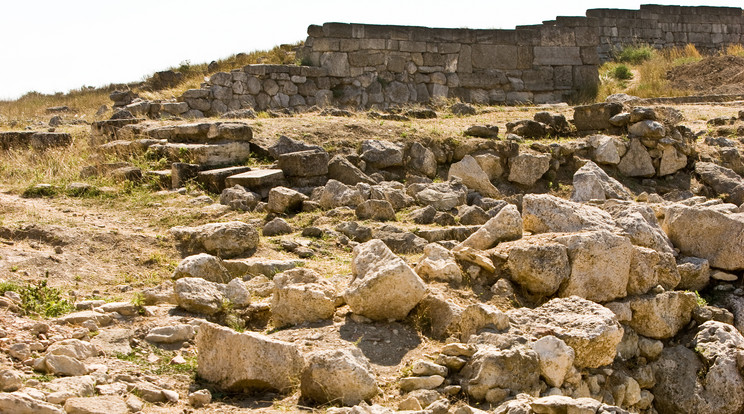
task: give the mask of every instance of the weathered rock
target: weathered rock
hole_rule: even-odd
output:
[[[618,165],[619,171],[624,175],[630,177],[651,177],[657,172],[653,165],[651,157],[643,144],[637,139],[632,139],[628,150]]]
[[[498,138],[499,128],[495,125],[472,125],[464,131],[465,136],[470,136],[482,138]]]
[[[489,328],[499,330],[503,330],[509,328],[509,320],[508,316],[493,306],[479,303],[468,306],[460,312],[456,312],[453,322],[448,328],[450,332],[459,336],[462,341],[467,341],[473,335],[477,334],[484,328]]]
[[[395,166],[403,166],[403,151],[401,147],[389,141],[377,140],[366,140],[362,142],[361,153],[361,158],[370,166],[379,169]]]
[[[659,166],[658,173],[660,177],[673,174],[687,166],[688,160],[686,155],[680,151],[673,145],[666,145],[662,147],[662,155]]]
[[[59,355],[51,354],[44,357],[44,366],[47,372],[55,375],[68,376],[80,376],[85,375],[89,372],[84,363],[75,358],[65,355]]]
[[[592,206],[576,203],[550,195],[538,194],[526,194],[523,199],[522,206],[522,212],[524,224],[524,230],[535,233],[562,232],[566,233],[590,230],[600,230],[617,231],[613,218],[606,212]]]
[[[624,301],[630,305],[632,312],[632,319],[626,323],[640,335],[656,339],[665,339],[673,337],[681,329],[688,324],[691,319],[693,309],[697,306],[695,293],[690,292],[668,291],[657,295],[647,295],[630,298]]]
[[[659,279],[656,271],[660,263],[660,257],[658,252],[652,249],[637,246],[633,246],[633,250],[631,256],[627,293],[631,296],[644,294],[659,284]]]
[[[680,260],[677,265],[677,268],[681,278],[678,288],[684,290],[697,291],[702,290],[708,285],[710,277],[710,268],[708,260],[694,257],[685,257]]]
[[[437,280],[446,282],[459,283],[462,281],[462,271],[457,263],[453,254],[447,249],[436,243],[432,243],[424,246],[424,255],[418,263],[415,268],[416,273],[425,280]]]
[[[573,184],[574,188],[571,197],[572,201],[583,202],[594,199],[601,200],[610,199],[610,198],[627,200],[632,198],[632,193],[619,182],[608,175],[599,167],[591,161],[587,161],[573,176]]]
[[[604,302],[619,298],[625,297],[627,293],[632,245],[628,238],[616,235],[604,230],[561,236],[554,241],[565,245],[571,266],[571,274],[566,283],[562,285],[558,295],[565,297],[576,295],[597,302]]]
[[[3,369],[0,373],[0,391],[5,392],[10,392],[15,391],[23,387],[23,378],[20,372],[16,371],[12,369]]]
[[[258,194],[247,190],[243,187],[239,185],[234,186],[229,188],[225,188],[221,193],[220,198],[220,204],[228,206],[233,209],[245,211],[252,211],[261,200],[261,196]]]
[[[549,170],[551,157],[545,154],[522,153],[510,159],[509,166],[509,173],[508,180],[526,186],[532,186]]]
[[[297,212],[301,210],[303,201],[307,200],[309,198],[301,193],[295,190],[281,186],[272,188],[269,192],[268,201],[268,211],[280,214],[291,212]]]
[[[262,231],[262,235],[266,237],[278,236],[279,235],[289,234],[293,232],[291,225],[285,220],[279,217],[276,217],[264,225]]]
[[[612,311],[596,303],[576,297],[554,299],[535,309],[520,308],[507,312],[513,324],[526,332],[543,332],[548,331],[571,347],[575,353],[574,365],[578,368],[595,368],[612,363],[616,356],[617,346],[621,341],[623,336],[623,330]]]
[[[322,279],[318,273],[312,270],[303,268],[296,268],[284,272],[274,277],[274,289],[271,304],[272,320],[277,327],[332,318],[335,309],[336,295],[334,287],[330,282]]]
[[[254,226],[238,221],[221,223],[212,223],[197,227],[187,227],[179,226],[171,228],[170,232],[176,240],[177,247],[184,255],[191,255],[205,252],[223,258],[229,258],[247,255],[257,247],[259,240],[259,235]]]
[[[543,123],[527,119],[523,120],[519,120],[514,122],[508,122],[506,125],[507,129],[507,133],[514,134],[526,138],[533,138],[538,139],[546,137],[548,133],[546,127]]]
[[[189,404],[195,408],[200,408],[207,405],[211,403],[212,399],[211,393],[206,389],[202,389],[191,393],[188,396]]]
[[[328,163],[328,177],[333,180],[336,180],[347,185],[353,186],[359,183],[375,184],[375,181],[368,176],[346,158],[340,155],[335,155]]]
[[[323,150],[312,149],[314,150],[301,151],[282,154],[278,158],[278,168],[281,169],[286,176],[295,177],[312,177],[326,175],[328,171],[329,154]]]
[[[344,294],[344,298],[354,313],[362,315],[374,320],[398,320],[404,318],[413,307],[424,297],[426,289],[424,283],[404,261],[393,253],[381,240],[374,239],[358,246],[353,249],[352,270],[353,280]]]
[[[332,402],[348,406],[354,405],[364,401],[368,401],[377,395],[379,391],[370,364],[358,348],[318,351],[314,352],[307,356],[307,363],[301,375],[301,392],[303,397],[322,404]]]
[[[662,139],[666,134],[666,128],[661,123],[648,119],[633,123],[628,126],[628,133],[633,136],[656,139]],[[633,115],[631,112],[631,122],[633,122]]]
[[[358,189],[349,187],[341,182],[330,179],[323,188],[319,201],[321,208],[328,210],[343,206],[355,207],[364,201]]]
[[[431,390],[436,388],[443,384],[445,380],[445,378],[439,375],[433,375],[429,376],[405,377],[399,380],[401,391],[406,392],[417,390]]]
[[[64,409],[67,414],[127,414],[130,412],[125,401],[121,397],[115,396],[98,396],[100,397],[74,398],[70,398],[65,401]]]
[[[368,219],[376,221],[395,221],[396,219],[395,211],[391,203],[386,200],[371,200],[367,200],[357,206],[356,211],[357,218],[361,220],[366,220]]]
[[[408,152],[408,159],[406,164],[408,168],[414,172],[419,173],[427,177],[433,178],[436,174],[437,166],[437,161],[433,152],[429,149],[417,142],[412,144]]]
[[[659,224],[653,209],[647,205],[607,202],[602,208],[611,214],[616,224],[627,234],[633,244],[650,248],[663,253],[674,254],[674,249],[671,242]]]
[[[153,343],[166,343],[166,344],[183,342],[193,339],[195,335],[195,331],[193,326],[188,324],[177,324],[175,325],[164,326],[153,328],[151,329],[145,338],[145,340]]]
[[[557,387],[562,386],[564,380],[569,371],[573,366],[575,355],[575,351],[563,341],[555,336],[549,335],[541,338],[531,345],[532,349],[538,354],[540,371],[541,375],[550,386]]]
[[[434,207],[430,206],[425,206],[427,207],[420,208],[411,212],[408,217],[411,221],[417,224],[429,224],[433,223],[437,211]]]
[[[536,352],[530,348],[517,345],[507,349],[499,349],[491,347],[482,346],[461,371],[463,388],[469,396],[478,401],[486,400],[488,392],[493,389],[508,390],[515,394],[522,392],[533,392],[539,388],[539,376],[540,370],[538,357]]]
[[[26,394],[20,393],[4,393],[0,393],[0,412],[18,414],[64,414],[65,411],[56,405],[34,399]]]
[[[499,245],[499,251],[508,251],[507,267],[510,273],[510,279],[522,286],[532,293],[547,296],[553,295],[571,274],[571,267],[566,246],[553,240],[553,236],[548,237],[534,236]]]
[[[283,135],[279,137],[276,143],[268,148],[269,155],[274,159],[278,159],[280,155],[296,152],[312,150],[322,150],[322,148],[316,145],[307,144],[301,141],[295,140]]]
[[[232,279],[230,274],[223,264],[221,258],[204,253],[189,256],[182,260],[174,271],[173,278],[178,279],[186,277],[195,278],[201,278],[212,282],[221,283],[226,283]]]
[[[176,281],[175,288],[176,300],[179,307],[191,312],[212,315],[222,310],[224,295],[218,284],[199,278],[182,278]]]
[[[497,243],[517,239],[521,237],[523,224],[521,215],[514,205],[508,205],[500,210],[498,214],[492,218],[478,230],[457,246],[457,248],[463,248],[468,247],[480,250],[486,250],[494,246]]]
[[[304,361],[297,345],[273,339],[264,335],[251,332],[238,333],[228,328],[204,321],[200,327],[196,339],[198,354],[198,375],[203,379],[213,383],[221,389],[230,390],[270,390],[287,391],[299,380]]]
[[[744,217],[740,214],[724,214],[711,208],[699,207],[688,207],[680,205],[674,205],[666,208],[665,215],[662,227],[674,245],[685,255],[707,259],[712,267],[730,271],[744,269],[744,241],[738,235],[744,233]]]
[[[659,358],[653,365],[656,382],[652,390],[654,397],[654,405],[659,412],[692,413],[719,413],[732,414],[740,412],[744,404],[744,382],[738,369],[737,356],[744,348],[744,340],[732,326],[710,321],[702,325],[694,340],[696,352],[680,345],[665,348]]]
[[[497,197],[501,194],[496,187],[489,181],[489,176],[483,170],[475,159],[471,155],[466,155],[462,160],[451,165],[448,174],[448,179],[452,179],[452,177],[459,177],[463,184],[469,188],[477,191],[484,196],[493,197]]]
[[[744,203],[744,179],[731,169],[709,162],[697,162],[695,165],[695,172],[705,184],[709,185],[717,194],[726,194],[726,201],[739,205]]]
[[[626,149],[624,143],[619,141],[614,138],[604,135],[595,135],[586,140],[590,145],[595,148],[594,156],[593,158],[596,163],[603,164],[617,165],[621,161],[621,157],[625,154]]]
[[[589,105],[581,106],[574,108],[574,123],[578,131],[602,130],[614,127],[610,122],[610,118],[622,112],[624,107],[621,103],[613,102],[600,103]]]
[[[458,180],[451,180],[444,183],[436,183],[425,186],[421,191],[417,191],[414,196],[420,204],[433,207],[438,211],[449,211],[458,206],[466,203],[467,195],[467,188]]]
[[[92,321],[99,326],[109,326],[112,322],[112,317],[104,313],[93,311],[79,311],[57,318],[56,322],[60,324],[68,324],[79,325],[84,323],[87,321]]]

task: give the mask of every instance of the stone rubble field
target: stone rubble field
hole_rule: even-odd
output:
[[[163,413],[260,412],[395,413],[741,413],[744,409],[744,177],[744,111],[723,104],[710,110],[728,116],[698,116],[701,106],[649,106],[617,96],[609,102],[577,107],[518,108],[492,124],[477,122],[495,111],[465,104],[380,114],[327,109],[313,113],[312,134],[303,134],[304,115],[261,117],[246,113],[220,119],[149,119],[129,100],[109,119],[91,123],[88,142],[102,161],[82,169],[81,177],[105,176],[132,185],[157,185],[163,198],[143,210],[100,209],[44,183],[31,188],[25,197],[1,194],[0,261],[5,281],[40,280],[68,292],[72,308],[51,319],[27,313],[20,292],[7,290],[0,301],[0,413]],[[30,145],[35,152],[72,145],[71,134],[3,132],[0,141],[7,148]],[[457,126],[456,136],[420,139],[430,122],[409,137],[392,128],[421,120]],[[147,281],[113,275],[155,268],[168,276]],[[69,194],[107,191],[82,182],[63,189]],[[133,161],[145,156],[171,168],[149,169]],[[146,225],[150,214],[157,215],[159,226]],[[21,216],[33,224],[14,223]]]

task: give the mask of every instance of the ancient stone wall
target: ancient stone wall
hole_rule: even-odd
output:
[[[626,45],[645,43],[658,47],[683,46],[690,42],[706,53],[733,44],[744,43],[744,16],[741,8],[667,6],[645,5],[638,10],[588,9],[586,17],[561,17],[532,26],[520,26],[513,30],[442,29],[421,27],[331,23],[308,27],[308,37],[300,53],[303,66],[285,65],[253,65],[228,73],[217,73],[199,89],[188,91],[179,99],[187,104],[168,105],[162,109],[172,114],[196,117],[249,108],[257,110],[280,109],[303,110],[314,105],[359,108],[385,108],[413,103],[426,103],[439,99],[452,99],[481,104],[498,104],[564,102],[584,92],[590,92],[598,85],[598,65],[611,57],[612,52]]]
[[[520,102],[542,102],[564,101],[584,88],[597,84],[597,60],[598,30],[595,19],[579,18],[566,18],[540,25],[519,27],[515,30],[479,30],[327,23],[322,26],[310,26],[303,53],[304,63],[325,68],[339,83],[335,86],[343,91],[343,103],[363,106],[423,102],[438,98],[455,98],[466,102],[498,104]]]
[[[642,5],[639,10],[593,9],[587,11],[586,16],[598,20],[599,30],[599,47],[598,52],[602,61],[610,59],[612,51],[626,45],[644,43],[660,48],[683,46],[689,43],[693,44],[700,50],[708,53],[719,50],[726,45],[744,43],[744,15],[741,8],[717,7],[698,7]]]

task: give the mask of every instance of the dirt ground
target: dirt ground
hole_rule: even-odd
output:
[[[724,94],[744,94],[744,57],[734,56],[717,56],[715,57],[708,57],[698,62],[678,66],[669,71],[667,76],[673,88],[681,90],[689,90],[701,95]]]

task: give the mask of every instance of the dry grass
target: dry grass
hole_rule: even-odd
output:
[[[637,74],[637,79],[631,82],[616,79],[609,75],[618,67],[618,62],[608,62],[600,67],[600,87],[597,100],[602,101],[608,96],[615,93],[625,93],[643,98],[682,96],[691,95],[690,91],[671,88],[667,79],[667,72],[674,67],[699,61],[704,57],[692,43],[685,46],[661,50],[653,50],[647,54],[648,47],[642,46],[635,46],[629,47],[630,51],[624,55],[634,56],[641,53],[634,53],[634,49],[639,49],[647,58],[635,60],[636,64],[626,60],[630,66],[632,72]],[[744,54],[744,48],[740,45],[731,45],[721,52],[727,54]]]
[[[216,61],[216,69],[210,71],[208,63],[194,64],[183,62],[178,66],[169,69],[185,74],[179,85],[169,89],[154,91],[148,89],[149,76],[147,81],[125,85],[109,85],[97,88],[89,87],[72,90],[67,93],[45,94],[31,91],[15,101],[0,101],[0,127],[13,125],[15,129],[29,124],[34,120],[48,120],[52,115],[45,112],[48,107],[66,106],[72,109],[70,113],[61,115],[65,117],[74,117],[89,121],[96,120],[96,113],[102,105],[111,106],[109,95],[113,90],[130,88],[144,98],[149,100],[170,99],[180,96],[185,90],[199,87],[206,77],[220,71],[229,71],[251,64],[263,63],[268,64],[300,64],[296,60],[295,50],[302,45],[302,41],[294,44],[277,46],[272,49],[238,54]]]

